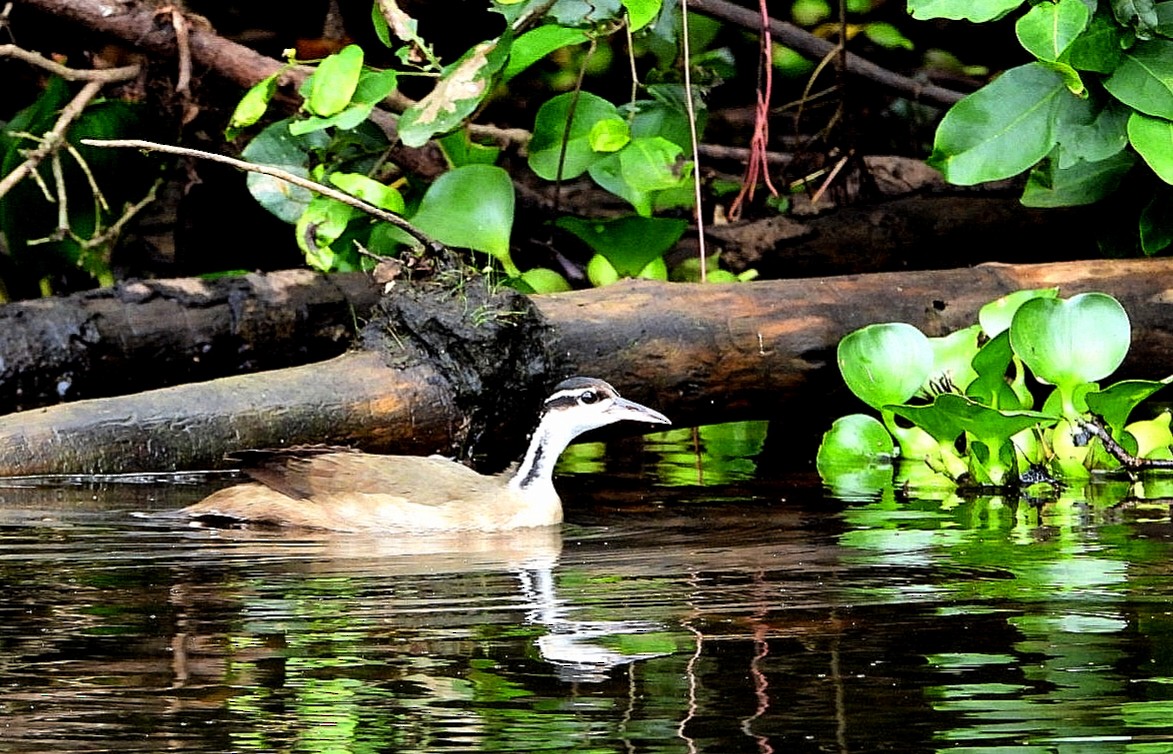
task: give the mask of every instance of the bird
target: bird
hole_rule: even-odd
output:
[[[332,446],[306,446],[273,450],[251,450],[231,455],[251,481],[220,490],[177,512],[194,525],[292,527],[343,532],[496,532],[531,527],[555,526],[563,521],[562,505],[552,481],[554,464],[569,444],[582,433],[624,420],[665,425],[672,423],[662,413],[620,396],[617,390],[602,379],[578,376],[561,381],[542,405],[539,419],[522,460],[512,471],[485,476],[462,464],[440,456],[378,455]]]

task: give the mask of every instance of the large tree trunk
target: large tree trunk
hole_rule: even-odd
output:
[[[563,356],[560,372],[604,376],[628,396],[664,411],[679,425],[756,417],[783,417],[796,426],[851,410],[834,362],[837,340],[855,328],[877,321],[906,321],[935,337],[974,322],[980,305],[1014,290],[1058,285],[1063,295],[1096,289],[1117,296],[1132,317],[1134,342],[1120,376],[1159,378],[1173,372],[1173,260],[1115,260],[1026,266],[990,265],[969,269],[707,286],[629,282],[603,289],[537,297],[533,301],[549,323],[550,350]],[[108,473],[218,467],[223,453],[239,447],[269,447],[308,442],[345,442],[380,451],[426,453],[449,448],[463,421],[443,370],[425,362],[390,368],[372,354],[349,354],[321,364],[159,390],[138,395],[90,401],[0,417],[0,475],[55,473]],[[529,424],[533,405],[516,406],[508,421]]]

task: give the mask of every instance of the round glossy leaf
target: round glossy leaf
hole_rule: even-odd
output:
[[[552,269],[539,267],[527,270],[520,275],[521,279],[536,293],[553,293],[570,291],[571,287],[564,277]]]
[[[842,339],[838,347],[838,364],[846,384],[855,395],[874,408],[903,403],[915,394],[930,374],[933,364],[933,352],[927,338],[916,328],[905,323],[886,323],[867,326],[851,333]]]
[[[510,274],[519,274],[509,254],[509,243],[514,213],[514,194],[512,182],[507,172],[499,167],[484,165],[467,165],[450,171],[440,176],[427,190],[411,222],[426,234],[448,245],[481,251],[496,257]]]
[[[1056,298],[1058,294],[1058,288],[1047,288],[1045,289],[1032,289],[1016,291],[986,304],[980,309],[978,318],[984,333],[991,340],[1004,331],[1008,330],[1015,314],[1021,305],[1034,298]]]
[[[1170,421],[1173,415],[1166,411],[1154,419],[1135,422],[1127,426],[1126,430],[1133,435],[1137,443],[1137,456],[1143,458],[1162,458],[1167,459],[1173,457],[1171,450],[1173,443],[1173,433],[1170,429]]]
[[[821,474],[825,467],[834,466],[856,467],[880,463],[891,463],[895,453],[895,444],[890,434],[881,422],[874,417],[863,414],[854,414],[838,418],[824,435],[817,454],[817,465]]]
[[[362,48],[356,45],[348,45],[337,53],[331,55],[321,62],[310,80],[310,90],[306,103],[309,110],[320,117],[328,117],[339,113],[349,104],[357,86],[362,70],[364,55]]]
[[[1130,324],[1125,310],[1113,297],[1102,293],[1084,293],[1066,300],[1052,299],[1034,299],[1023,304],[1014,316],[1010,330],[1011,347],[1037,378],[1055,385],[1073,387],[1079,383],[1092,382],[1105,378],[1118,368],[1127,353],[1130,343]]]
[[[595,254],[589,261],[586,270],[587,276],[592,285],[596,287],[603,287],[615,283],[620,279],[620,275],[603,254]]]
[[[591,148],[590,136],[595,124],[602,120],[618,118],[620,114],[614,105],[601,97],[582,91],[577,98],[571,93],[556,96],[543,104],[536,115],[533,134],[528,146],[529,165],[538,176],[546,180],[556,180],[559,175],[559,164],[561,159],[561,178],[565,180],[579,176],[604,155]],[[568,131],[565,125],[573,112],[573,119]],[[566,141],[565,157],[563,161],[562,147],[564,136]]]

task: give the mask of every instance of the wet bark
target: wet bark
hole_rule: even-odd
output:
[[[1097,289],[1118,297],[1133,321],[1133,346],[1118,377],[1161,378],[1173,371],[1173,260],[1115,260],[1023,266],[990,265],[958,270],[882,274],[710,286],[629,282],[602,289],[533,298],[549,329],[546,348],[560,358],[546,382],[572,373],[603,376],[631,398],[663,410],[679,425],[750,418],[781,417],[798,429],[857,408],[842,386],[834,361],[838,339],[855,328],[877,321],[906,321],[934,337],[973,323],[980,307],[996,297],[1024,288],[1059,286],[1063,295]],[[48,473],[122,472],[216,467],[227,450],[316,442],[346,443],[377,451],[424,453],[448,449],[462,429],[466,411],[443,370],[423,359],[386,367],[375,354],[351,353],[324,363],[0,417],[0,475]],[[512,404],[486,383],[481,394],[506,404],[505,421],[528,428],[536,405],[530,402]],[[480,442],[498,441],[490,432]]]

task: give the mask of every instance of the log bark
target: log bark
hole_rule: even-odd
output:
[[[318,361],[340,354],[352,343],[356,318],[365,317],[378,299],[379,289],[363,274],[324,276],[301,269],[267,274],[209,280],[193,279],[134,281],[67,297],[0,305],[0,412],[38,407],[67,400],[124,394],[173,384]]]
[[[534,302],[549,324],[552,349],[565,357],[562,370],[605,377],[628,396],[664,411],[679,425],[738,419],[780,417],[796,427],[854,410],[835,367],[835,348],[843,334],[876,321],[906,321],[934,337],[973,323],[980,307],[992,299],[1023,288],[1059,286],[1064,297],[1094,289],[1112,294],[1122,302],[1133,321],[1133,345],[1118,377],[1159,378],[1173,372],[1173,260],[1104,260],[1024,266],[986,265],[970,269],[868,275],[709,286],[631,281],[602,289],[536,297]],[[116,473],[217,467],[224,452],[245,447],[269,447],[308,442],[342,442],[378,451],[424,453],[448,448],[462,421],[442,373],[425,365],[384,367],[373,354],[349,354],[325,363],[109,399],[89,401],[0,417],[0,475],[63,473]],[[529,423],[534,406],[518,406],[511,421]]]

